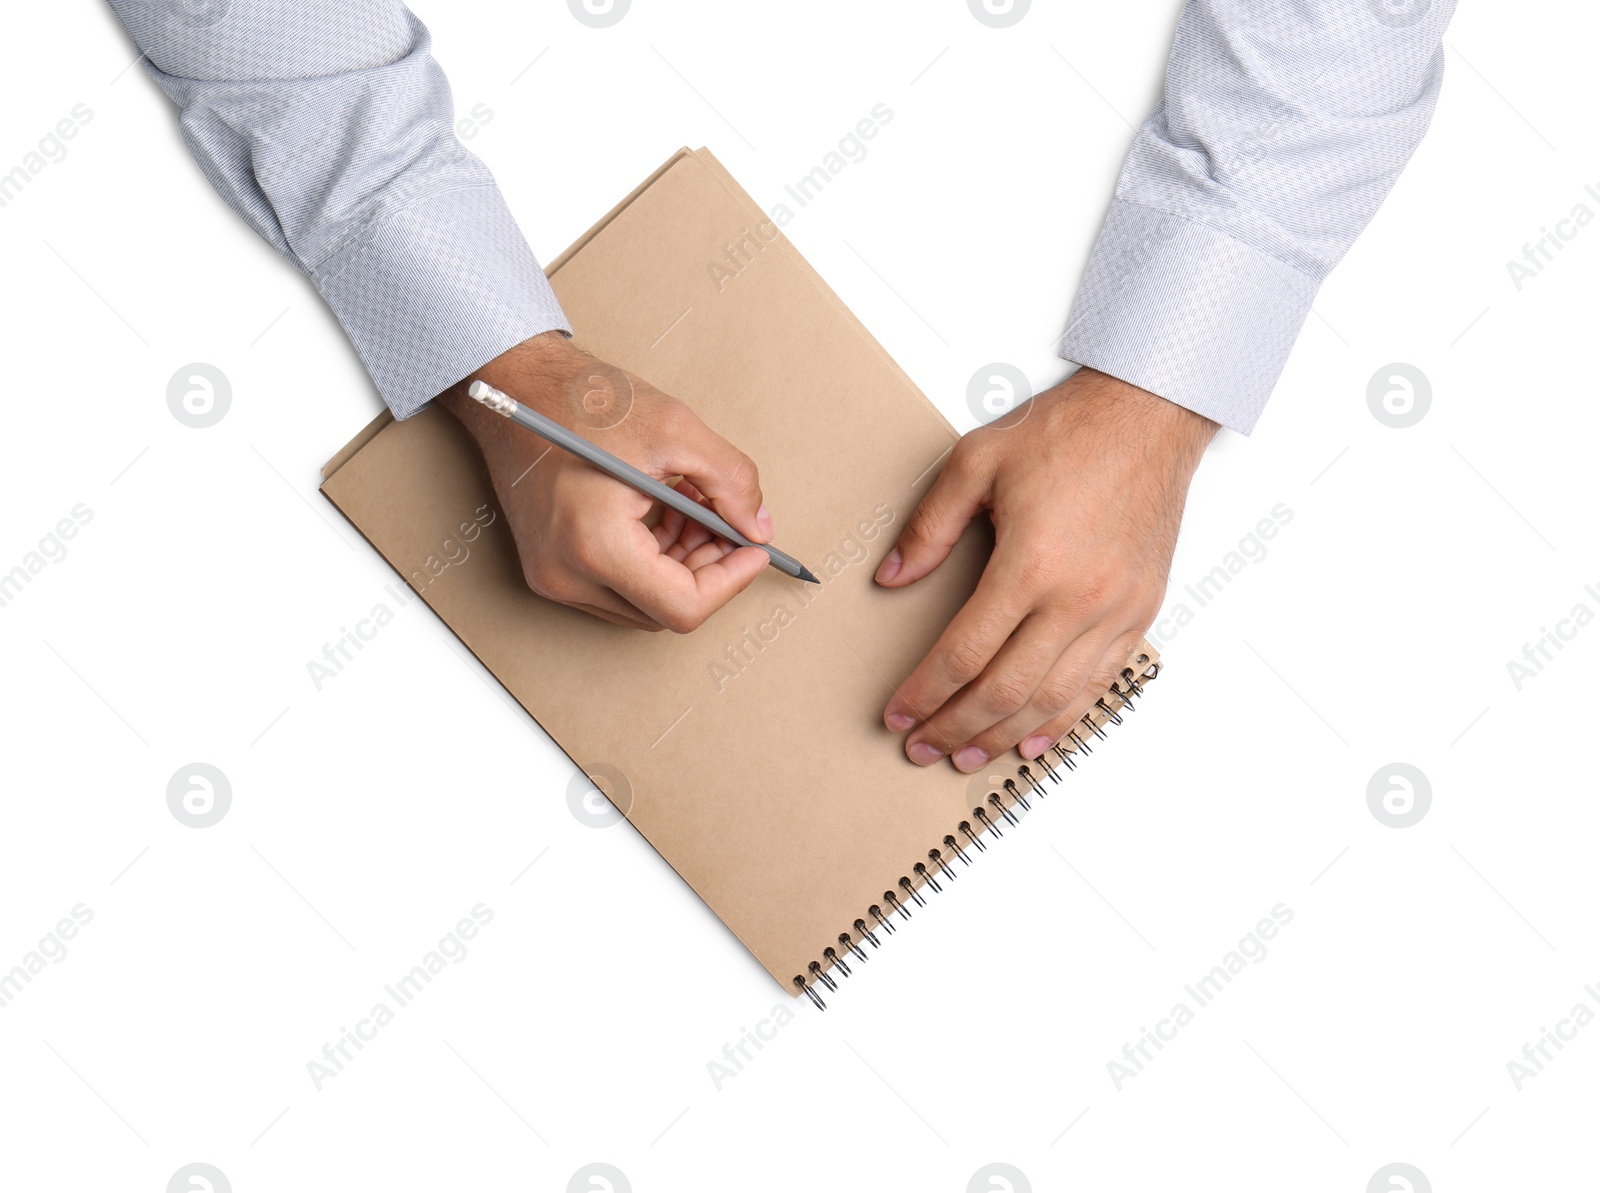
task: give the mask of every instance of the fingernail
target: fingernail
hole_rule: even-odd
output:
[[[976,771],[987,763],[990,757],[983,749],[973,746],[966,746],[955,752],[951,759],[957,769],[965,773]]]
[[[1043,755],[1052,743],[1052,739],[1044,735],[1035,735],[1024,740],[1019,746],[1019,751],[1026,759],[1035,759]]]
[[[875,579],[877,583],[884,584],[891,583],[900,570],[903,562],[902,554],[899,548],[895,548],[884,560],[877,571]]]
[[[915,723],[915,718],[903,713],[893,713],[887,715],[885,719],[888,727],[894,732],[903,732],[910,729]]]
[[[758,528],[765,540],[770,541],[774,533],[773,521],[767,508],[764,503],[757,511],[756,520]]]
[[[911,761],[920,766],[929,765],[937,761],[943,756],[941,751],[934,746],[926,742],[916,742],[909,746],[908,755]]]

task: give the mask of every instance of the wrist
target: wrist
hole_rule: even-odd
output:
[[[575,344],[571,338],[558,331],[549,331],[524,341],[482,366],[473,375],[552,418],[565,422],[560,410],[561,400],[570,383],[594,358]]]
[[[1154,450],[1193,471],[1221,425],[1207,417],[1149,391],[1085,366],[1061,385],[1062,395],[1077,417],[1114,425],[1120,436]]]
[[[564,396],[572,379],[583,370],[585,362],[593,359],[562,332],[553,331],[534,336],[499,355],[438,396],[438,402],[460,420],[486,453],[502,450],[508,442],[518,442],[521,438],[508,434],[513,424],[468,396],[467,390],[470,379],[480,379],[555,420],[567,424]]]

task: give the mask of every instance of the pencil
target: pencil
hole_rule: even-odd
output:
[[[737,546],[759,548],[768,554],[770,564],[788,576],[812,583],[821,583],[802,563],[775,547],[751,541],[711,509],[653,478],[482,380],[473,380],[468,387],[469,396],[495,412],[526,428],[552,444],[573,454],[644,495],[669,507]]]

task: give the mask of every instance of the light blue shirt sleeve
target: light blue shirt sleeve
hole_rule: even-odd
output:
[[[431,56],[428,30],[397,0],[109,0],[144,55],[145,69],[179,107],[179,126],[188,147],[219,194],[272,246],[307,275],[334,312],[392,411],[401,419],[515,344],[543,331],[571,331],[549,284],[484,164],[459,143],[448,82]]]
[[[1132,383],[1248,435],[1258,421],[1321,284],[1376,212],[1428,128],[1440,88],[1443,66],[1442,38],[1456,0],[1270,0],[1187,0],[1180,16],[1160,104],[1137,132],[1069,317],[1060,355]]]

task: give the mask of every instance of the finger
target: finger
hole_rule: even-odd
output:
[[[756,547],[736,548],[714,559],[706,558],[692,569],[660,553],[653,539],[640,523],[632,523],[637,534],[600,541],[593,546],[609,554],[593,561],[593,574],[607,584],[619,598],[636,606],[648,618],[680,634],[692,631],[753,581],[769,563],[768,554]]]
[[[736,547],[716,540],[702,546],[678,568],[677,575],[688,575],[693,586],[681,596],[675,596],[664,614],[658,614],[663,624],[679,633],[692,632],[753,582],[770,565],[770,557],[757,547]]]
[[[681,560],[682,564],[692,572],[708,563],[714,562],[737,549],[731,544],[718,538],[713,538],[689,553]]]
[[[688,521],[669,552],[676,559],[681,561],[708,543],[718,543],[731,548],[732,544],[728,544],[716,536],[707,528],[695,522]]]
[[[1035,688],[1029,699],[1011,715],[975,734],[951,756],[958,769],[973,771],[1027,739],[1038,749],[1024,755],[1032,760],[1048,750],[1056,739],[1041,741],[1043,725],[1061,718],[1081,716],[1108,687],[1110,679],[1096,689],[1098,672],[1111,666],[1117,648],[1106,644],[1110,640],[1105,630],[1091,629],[1069,643]]]
[[[1075,636],[1076,627],[1065,628],[1062,615],[1035,612],[1026,617],[977,678],[967,684],[906,738],[906,756],[924,766],[948,754],[959,771],[968,772],[982,768],[993,756],[973,744],[973,740],[1025,708],[1062,654],[1063,645]],[[1042,718],[1037,718],[1022,731],[1035,727]]]
[[[605,585],[582,576],[572,575],[555,589],[561,594],[553,598],[566,605],[620,624],[625,624],[644,629],[657,630],[664,628],[660,623]]]
[[[902,587],[922,578],[943,562],[967,526],[981,510],[989,497],[990,481],[958,446],[947,465],[909,518],[893,549],[881,564],[875,577],[876,583],[888,587]]]
[[[555,580],[546,576],[538,586],[531,585],[536,593],[552,601],[616,624],[658,632],[663,626],[608,588],[579,577],[569,575]]]
[[[643,630],[649,632],[659,632],[664,628],[656,623],[621,614],[608,608],[577,602],[562,602],[570,607],[600,619],[622,627]],[[606,596],[615,596],[607,592]]]
[[[657,621],[586,573],[577,550],[551,551],[524,559],[524,579],[532,591],[547,599],[618,624],[625,624],[644,629],[658,630],[663,628]],[[628,524],[654,546],[654,540],[640,522],[629,520]]]
[[[691,523],[676,539],[663,545],[660,550],[662,554],[680,563],[707,543],[719,544],[731,550],[732,546],[702,527],[697,527]],[[661,538],[660,534],[656,533],[658,544]]]
[[[680,561],[714,536],[710,530],[671,506],[667,506],[658,525],[652,531],[663,552]],[[705,504],[702,494],[686,479],[680,478],[673,488],[698,504]]]
[[[1014,573],[1005,566],[1009,554],[998,547],[979,581],[978,587],[911,675],[897,689],[885,708],[884,722],[891,731],[903,732],[934,715],[952,695],[981,675],[1021,621],[1025,611],[1015,606],[1008,592]]]
[[[685,515],[668,505],[664,510],[659,522],[651,531],[663,553],[669,552],[679,539],[688,521]]]
[[[1113,642],[1093,668],[1083,690],[1067,709],[1024,736],[1018,744],[1018,751],[1030,759],[1039,757],[1073,730],[1087,737],[1090,731],[1082,723],[1082,719],[1107,692],[1134,650],[1141,635],[1135,632],[1121,636]],[[1109,701],[1114,711],[1118,705]]]
[[[750,458],[708,427],[691,410],[681,408],[669,437],[660,447],[662,465],[670,471],[679,474],[706,498],[717,512],[745,536],[755,542],[770,542],[773,530],[772,520],[765,507],[756,466]]]

